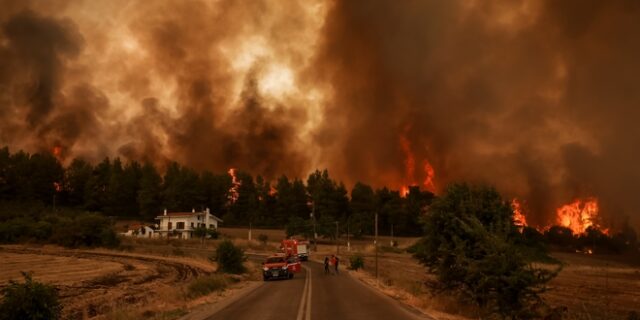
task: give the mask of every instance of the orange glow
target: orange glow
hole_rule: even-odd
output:
[[[54,146],[51,151],[54,156],[55,157],[59,160],[61,159],[62,151],[62,147],[58,146]]]
[[[241,184],[241,182],[237,179],[236,174],[236,169],[234,168],[230,168],[227,173],[231,176],[232,180],[232,185],[230,189],[229,190],[229,196],[228,198],[231,203],[235,203],[238,199],[239,195],[238,189]]]
[[[408,195],[409,191],[409,186],[401,186],[400,192],[400,196],[404,198],[405,197]]]
[[[62,191],[62,187],[61,183],[57,182],[55,182],[53,183],[54,189],[56,192],[60,192]]]
[[[416,175],[416,159],[411,147],[411,143],[407,136],[408,131],[410,130],[411,126],[406,126],[403,133],[399,136],[400,147],[404,155],[404,162],[405,176],[402,184],[400,187],[400,196],[405,197],[408,195],[410,186],[418,186]],[[423,184],[424,188],[428,191],[435,193],[436,190],[434,181],[435,171],[430,162],[426,158],[423,161],[423,166],[425,177]]]
[[[523,227],[527,226],[527,223],[525,215],[523,213],[521,204],[519,200],[515,198],[514,198],[511,203],[511,207],[512,207],[514,213],[513,218],[514,224],[519,227]]]
[[[435,193],[435,185],[434,183],[435,171],[432,165],[426,160],[424,160],[424,168],[426,176],[426,177],[423,183],[426,189],[427,190],[433,193]]]
[[[562,206],[556,210],[556,217],[558,225],[571,229],[574,234],[581,234],[586,232],[587,228],[592,227],[598,227],[597,223],[599,208],[597,199],[593,198],[588,198],[583,200],[579,199],[574,201],[573,202]],[[608,229],[601,230],[606,234]]]

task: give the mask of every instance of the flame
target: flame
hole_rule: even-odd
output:
[[[574,234],[581,234],[586,232],[587,228],[592,227],[598,228],[597,221],[599,209],[598,200],[595,198],[588,198],[583,200],[578,199],[568,204],[562,206],[556,210],[556,214],[557,224],[561,226],[566,227],[572,230]],[[608,229],[601,230],[606,234],[608,233]]]
[[[61,160],[62,152],[63,151],[61,146],[54,146],[51,151],[53,155],[53,156],[59,160]]]
[[[232,185],[230,189],[229,190],[229,195],[228,199],[231,203],[235,203],[238,199],[239,195],[238,189],[241,184],[241,183],[237,178],[236,173],[236,169],[234,168],[230,168],[227,173],[231,176],[232,180]]]
[[[514,212],[513,219],[515,225],[521,228],[527,226],[526,216],[524,215],[522,210],[522,206],[520,202],[517,198],[513,198],[511,202],[511,206]]]
[[[412,152],[411,143],[406,135],[411,127],[410,125],[405,127],[403,134],[401,134],[399,140],[401,149],[405,157],[404,163],[405,171],[405,177],[403,185],[400,188],[400,195],[405,198],[408,195],[410,186],[417,186],[415,174],[416,162],[414,153]],[[434,184],[435,171],[430,162],[426,158],[423,161],[423,167],[425,174],[425,178],[423,182],[425,189],[435,194],[435,182]]]
[[[435,171],[433,167],[429,162],[428,160],[424,160],[424,168],[426,176],[425,180],[424,180],[423,184],[427,190],[433,193],[435,193],[435,186],[434,181]]]
[[[270,187],[269,195],[271,196],[275,196],[277,194],[277,190],[276,189],[273,185],[271,186]]]

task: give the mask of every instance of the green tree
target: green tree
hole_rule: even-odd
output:
[[[0,306],[0,320],[23,319],[43,320],[58,319],[61,317],[62,306],[59,301],[57,292],[55,287],[32,280],[31,274],[23,273],[25,283],[19,283],[15,281],[10,281],[8,286],[4,287],[1,291],[3,297]]]
[[[146,162],[141,169],[140,186],[137,196],[137,203],[139,207],[139,214],[146,219],[150,220],[160,213],[161,209],[161,193],[162,179],[153,164]]]
[[[106,157],[102,162],[97,165],[94,169],[91,176],[86,183],[84,195],[85,198],[84,203],[84,208],[90,211],[102,211],[108,203],[108,190],[111,174],[111,161]]]
[[[425,234],[417,246],[415,257],[436,275],[443,288],[457,290],[470,297],[480,305],[485,306],[503,315],[518,318],[530,318],[535,316],[530,308],[533,304],[541,302],[538,294],[545,290],[545,283],[555,276],[557,272],[535,268],[521,255],[515,242],[517,229],[512,220],[513,213],[509,201],[505,200],[492,188],[474,187],[464,184],[455,184],[447,188],[441,198],[436,199],[429,208],[425,221]]]
[[[66,200],[67,204],[73,207],[82,207],[84,203],[86,186],[92,175],[93,167],[84,160],[75,158],[65,171],[64,188],[66,195]]]
[[[350,211],[350,215],[348,219],[350,233],[356,237],[360,237],[365,234],[373,234],[374,217],[376,212],[376,201],[373,189],[369,186],[358,182],[354,186],[351,192]]]
[[[246,272],[246,270],[243,264],[246,259],[244,253],[242,249],[236,246],[229,240],[223,240],[219,245],[216,251],[216,254],[214,260],[219,264],[218,270],[225,273],[240,274]]]
[[[229,196],[229,190],[232,185],[232,178],[227,174],[216,174],[206,171],[201,176],[201,182],[204,202],[206,208],[210,208],[211,212],[219,217],[223,217],[227,211],[227,204]]]
[[[163,180],[163,203],[165,208],[173,211],[177,210],[184,211],[189,211],[196,208],[203,209],[205,204],[203,198],[202,185],[199,179],[199,175],[194,171],[185,167],[180,166],[176,161],[169,164]]]
[[[255,222],[258,214],[259,206],[258,191],[254,182],[253,177],[249,174],[241,171],[237,171],[236,176],[240,184],[237,189],[238,193],[238,198],[229,205],[229,213],[224,220],[225,220],[225,224],[246,225]]]

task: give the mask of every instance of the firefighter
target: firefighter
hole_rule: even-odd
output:
[[[329,257],[327,256],[325,256],[324,263],[324,268],[325,274],[329,274],[330,273],[329,264]]]

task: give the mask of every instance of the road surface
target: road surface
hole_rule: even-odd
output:
[[[327,319],[335,320],[388,319],[400,320],[407,319],[426,319],[418,317],[391,299],[373,291],[361,283],[344,273],[339,275],[325,275],[322,264],[314,262],[305,262],[303,266],[303,271],[290,280],[283,280],[269,281],[252,292],[219,311],[207,319],[212,320],[232,319],[245,320],[294,319],[298,320]]]

